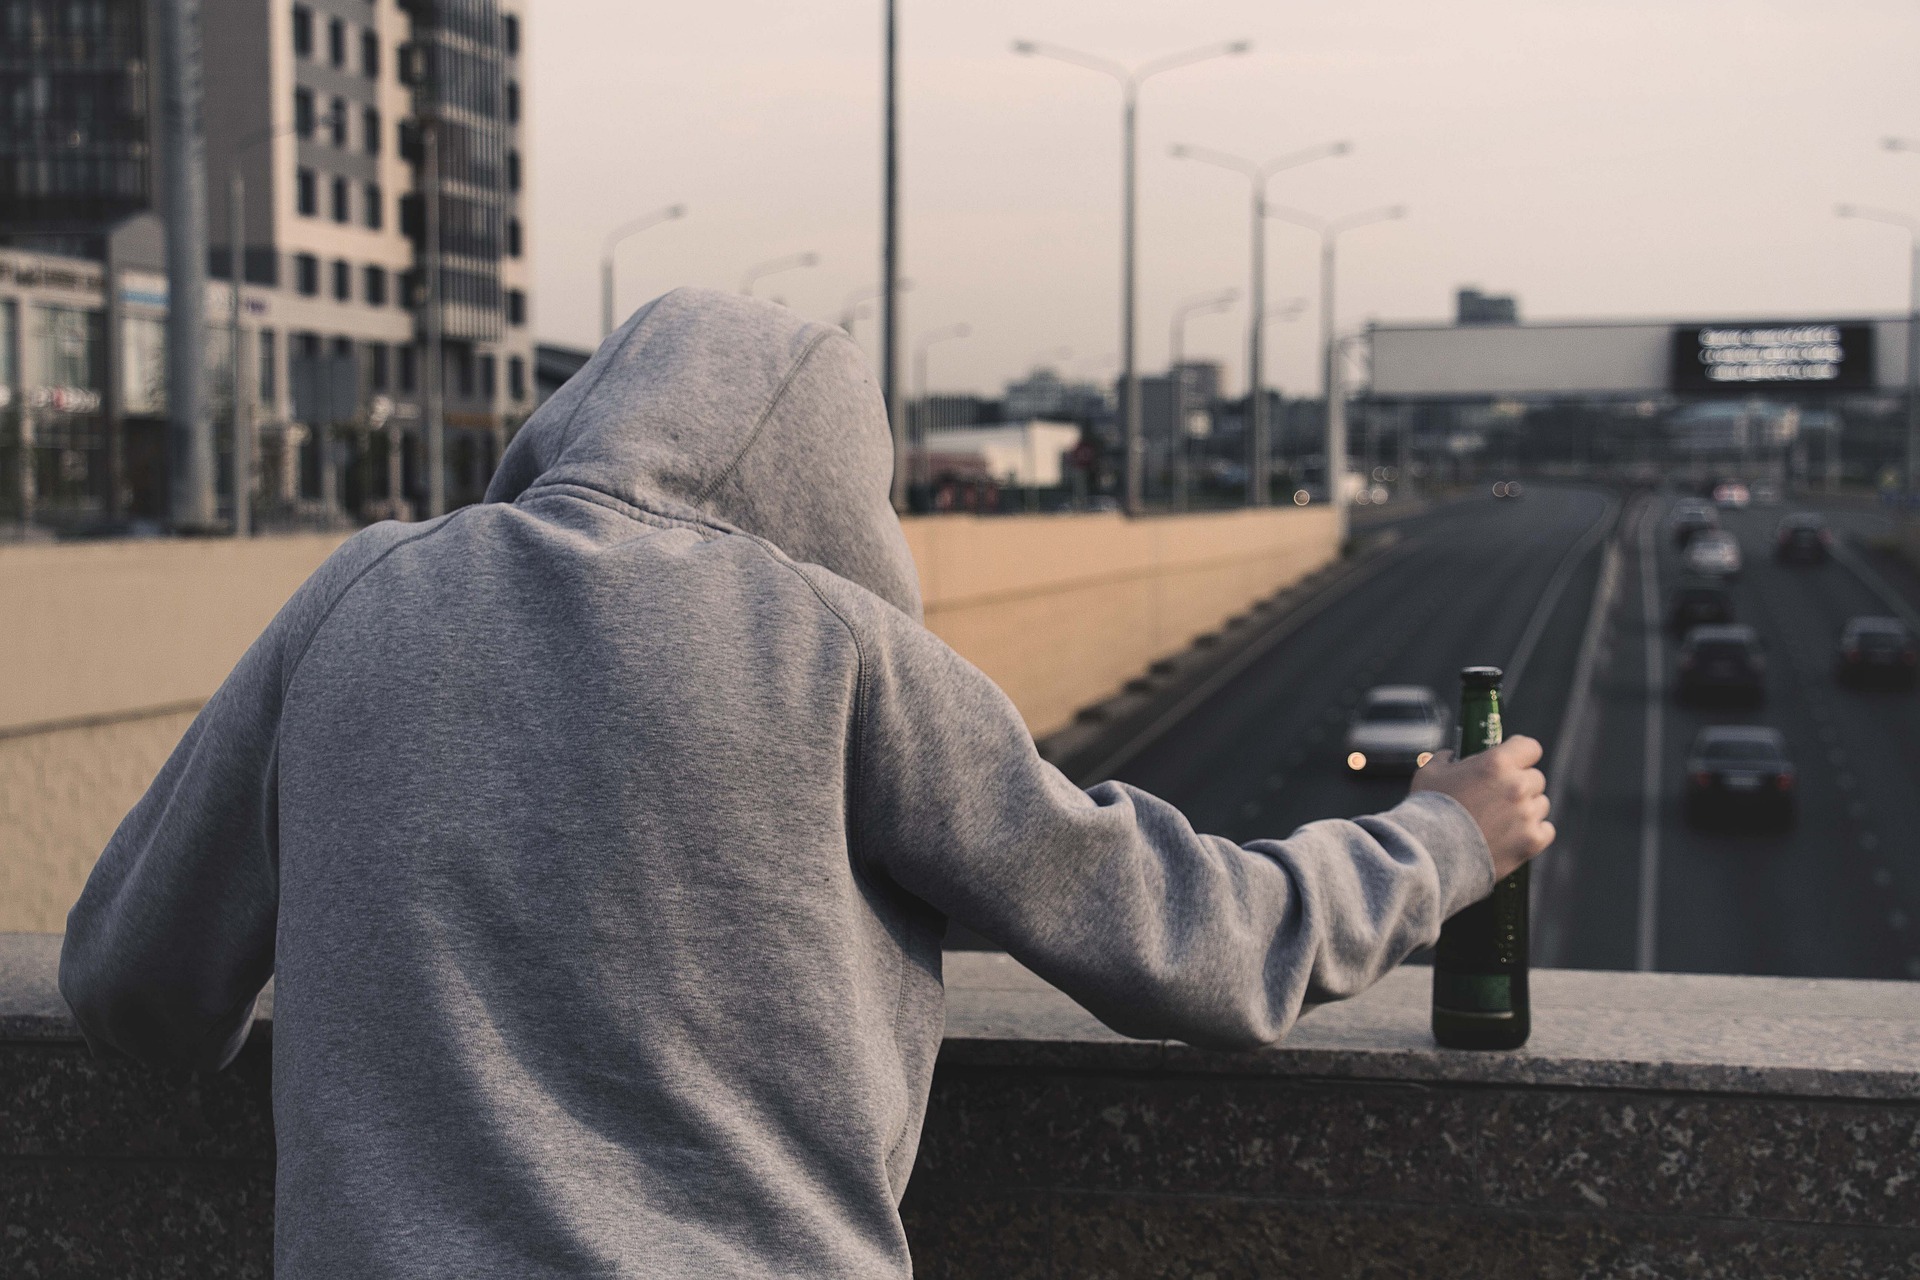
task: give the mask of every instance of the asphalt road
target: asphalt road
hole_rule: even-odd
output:
[[[1892,611],[1852,564],[1875,565],[1857,545],[1823,567],[1779,567],[1770,560],[1772,526],[1791,505],[1725,514],[1748,556],[1745,574],[1732,586],[1740,619],[1759,628],[1769,655],[1767,703],[1751,711],[1681,708],[1670,696],[1676,641],[1659,627],[1681,568],[1664,521],[1672,495],[1636,500],[1623,514],[1613,572],[1600,534],[1615,524],[1616,498],[1602,490],[1535,486],[1518,502],[1473,499],[1400,521],[1402,540],[1273,649],[1112,772],[1180,806],[1200,829],[1240,839],[1285,835],[1303,822],[1388,808],[1404,793],[1406,782],[1355,778],[1342,764],[1341,738],[1349,715],[1371,685],[1421,683],[1454,702],[1459,667],[1487,662],[1510,669],[1507,731],[1536,735],[1568,776],[1555,779],[1562,835],[1536,899],[1536,963],[1577,967],[1874,978],[1920,977],[1920,696],[1842,689],[1831,675],[1836,634],[1849,615]],[[1685,750],[1706,723],[1769,723],[1784,732],[1799,774],[1800,824],[1785,834],[1717,833],[1689,828],[1680,811]],[[1588,708],[1569,731],[1579,659],[1597,594],[1609,596],[1593,620]],[[1841,531],[1867,535],[1884,523],[1869,511],[1828,513]],[[1883,564],[1881,581],[1920,601],[1920,581]],[[1604,573],[1614,590],[1596,593]]]

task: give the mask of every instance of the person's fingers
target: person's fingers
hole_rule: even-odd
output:
[[[1532,823],[1544,822],[1550,809],[1550,802],[1544,794],[1536,794],[1523,803],[1522,811],[1527,822]]]
[[[1440,750],[1434,753],[1429,760],[1428,764],[1421,768],[1428,768],[1438,765],[1450,764],[1454,762],[1454,754],[1451,748]]]
[[[1520,794],[1524,799],[1543,794],[1546,788],[1546,780],[1541,770],[1529,768],[1520,772],[1516,779]]]
[[[1546,821],[1541,821],[1535,829],[1532,854],[1536,855],[1548,849],[1557,837],[1557,830],[1553,823]]]
[[[1543,757],[1543,748],[1537,739],[1527,735],[1517,735],[1506,739],[1492,750],[1499,753],[1505,762],[1521,768],[1534,766]]]

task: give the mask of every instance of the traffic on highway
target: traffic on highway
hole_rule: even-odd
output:
[[[1285,835],[1304,822],[1388,808],[1405,789],[1409,774],[1452,737],[1460,668],[1481,663],[1504,667],[1506,728],[1542,741],[1561,840],[1535,879],[1536,965],[1859,978],[1920,978],[1920,718],[1914,693],[1920,576],[1873,547],[1888,525],[1878,509],[1737,485],[1656,491],[1528,482],[1523,501],[1487,492],[1370,526],[1378,544],[1341,580],[1273,624],[1284,633],[1262,656],[1108,770],[1177,804],[1202,828],[1240,839]]]

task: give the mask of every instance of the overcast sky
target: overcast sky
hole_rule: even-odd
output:
[[[1920,211],[1920,156],[1882,151],[1883,135],[1920,135],[1920,5],[1904,0],[1345,0],[1308,5],[1240,0],[900,0],[907,334],[965,321],[973,336],[934,349],[933,389],[990,392],[1039,362],[1082,376],[1111,377],[1118,347],[1119,92],[1105,76],[1009,51],[1017,37],[1056,42],[1130,62],[1224,38],[1251,38],[1253,52],[1155,78],[1141,95],[1141,367],[1165,364],[1171,309],[1190,295],[1247,283],[1248,197],[1244,178],[1169,157],[1169,144],[1185,141],[1262,158],[1332,139],[1351,139],[1356,151],[1276,178],[1272,199],[1326,215],[1404,201],[1410,218],[1358,231],[1343,243],[1337,302],[1342,321],[1449,318],[1457,285],[1517,293],[1524,317],[1851,315],[1904,309],[1908,262],[1903,231],[1834,217],[1838,200]],[[760,292],[825,320],[878,275],[880,0],[714,0],[692,4],[535,0],[528,23],[535,320],[542,339],[591,346],[599,334],[598,261],[607,228],[665,202],[686,202],[690,215],[631,240],[619,254],[619,314],[678,284],[739,288],[746,267],[790,252],[817,251],[821,265],[764,281]],[[1269,230],[1269,303],[1315,294],[1316,240],[1278,224]],[[1269,381],[1291,393],[1313,390],[1312,322],[1270,328]],[[1232,387],[1244,382],[1244,307],[1191,322],[1188,352],[1224,360]],[[870,318],[855,333],[873,351]]]

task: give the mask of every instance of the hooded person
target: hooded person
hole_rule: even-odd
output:
[[[1418,791],[1390,812],[1242,845],[1198,833],[1167,803],[1117,782],[1082,791],[1042,760],[1009,699],[921,625],[914,567],[889,500],[891,443],[880,395],[854,343],[777,307],[710,291],[678,290],[638,311],[516,435],[483,502],[419,525],[380,523],[353,536],[300,588],[217,691],[106,849],[68,921],[60,986],[89,1042],[153,1063],[215,1070],[238,1053],[271,976],[278,1276],[906,1277],[912,1268],[897,1207],[912,1166],[942,1027],[941,940],[949,918],[987,936],[1121,1033],[1229,1047],[1276,1040],[1304,1006],[1365,989],[1494,883],[1489,846],[1469,810],[1445,794]]]

